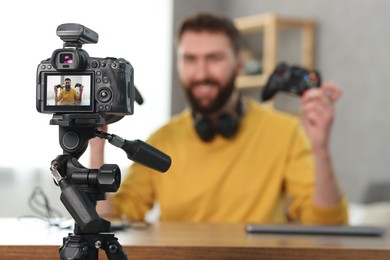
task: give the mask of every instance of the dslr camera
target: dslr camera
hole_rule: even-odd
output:
[[[85,117],[86,114],[96,114],[103,118],[106,124],[112,123],[119,120],[124,116],[133,114],[134,110],[134,98],[135,94],[134,79],[134,71],[132,66],[129,62],[122,58],[101,58],[89,57],[88,53],[81,48],[84,43],[98,43],[98,34],[92,30],[80,24],[68,23],[57,27],[56,33],[64,42],[64,47],[53,52],[50,58],[44,60],[39,64],[37,69],[36,100],[36,107],[38,112],[62,115],[66,114],[70,114],[74,117]]]
[[[274,97],[275,94],[279,91],[283,91],[294,94],[300,96],[307,90],[311,88],[316,88],[320,86],[321,82],[320,73],[315,70],[308,70],[304,68],[297,66],[290,66],[285,63],[280,63],[275,69],[268,80],[268,81],[262,92],[261,97],[261,101],[266,101]]]

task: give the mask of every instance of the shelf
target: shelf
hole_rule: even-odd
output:
[[[298,28],[302,30],[302,42],[301,46],[302,48],[301,65],[309,69],[314,67],[314,38],[315,28],[314,21],[309,19],[305,19],[281,17],[273,13],[267,13],[255,16],[249,16],[235,19],[234,21],[236,26],[243,36],[253,34],[263,34],[262,55],[262,74],[252,75],[239,75],[236,82],[237,88],[260,88],[264,86],[279,61],[278,56],[278,32],[283,28]]]
[[[252,75],[242,75],[238,76],[236,80],[236,84],[239,88],[243,88],[247,89],[252,88],[257,88],[260,86],[261,86],[265,85],[268,79],[268,75],[264,74]]]

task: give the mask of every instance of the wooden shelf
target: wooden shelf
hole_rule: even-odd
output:
[[[264,74],[250,75],[241,75],[237,77],[236,81],[236,85],[240,88],[248,88],[246,89],[253,88],[257,88],[260,86],[261,86],[265,85],[268,79],[268,75]]]
[[[302,30],[302,50],[301,65],[307,68],[313,68],[314,64],[314,38],[315,28],[314,21],[309,19],[304,19],[280,17],[273,13],[266,13],[255,16],[250,16],[234,19],[235,24],[243,36],[251,34],[263,34],[262,63],[262,74],[254,75],[239,75],[236,82],[237,88],[260,88],[264,86],[279,61],[278,56],[278,33],[281,28],[298,28]]]

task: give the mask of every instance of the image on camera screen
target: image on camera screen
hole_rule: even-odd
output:
[[[92,100],[91,96],[92,82],[92,74],[70,74],[45,74],[46,98],[46,102],[45,106],[48,110],[53,111],[92,111]]]

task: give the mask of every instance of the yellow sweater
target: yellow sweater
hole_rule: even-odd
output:
[[[58,100],[61,101],[62,104],[65,104],[74,105],[74,101],[80,99],[79,95],[75,89],[71,87],[69,91],[66,91],[66,89],[62,89],[59,95]]]
[[[213,222],[270,223],[281,223],[287,220],[310,224],[339,224],[347,222],[347,208],[344,200],[333,208],[320,208],[313,205],[312,200],[314,181],[314,162],[310,147],[299,122],[296,118],[264,108],[253,99],[246,99],[247,111],[241,120],[238,134],[231,141],[217,135],[211,143],[202,142],[195,132],[190,111],[187,110],[176,116],[166,125],[153,134],[147,142],[171,156],[172,160],[171,168],[163,174],[135,163],[131,167],[119,190],[113,197],[114,213],[125,213],[130,220],[142,220],[146,211],[151,208],[155,200],[159,202],[162,221]]]

